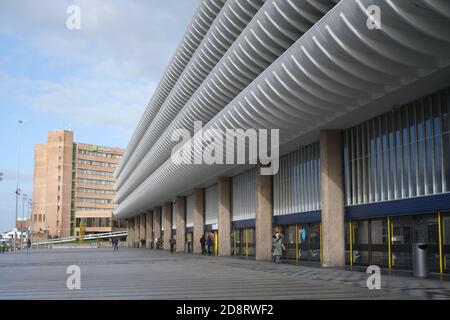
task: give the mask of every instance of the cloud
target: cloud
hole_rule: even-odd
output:
[[[105,1],[98,0],[61,1],[45,0],[4,1],[0,15],[0,33],[20,39],[36,50],[50,57],[61,59],[68,62],[92,65],[102,72],[112,73],[117,76],[129,76],[155,80],[161,76],[164,70],[181,38],[185,28],[193,15],[198,2],[193,0],[168,0],[164,1],[156,0],[136,0],[132,1],[112,0]],[[70,30],[66,28],[66,20],[69,16],[66,12],[67,6],[77,4],[81,10],[81,30]]]

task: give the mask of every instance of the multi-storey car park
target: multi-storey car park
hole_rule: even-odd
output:
[[[176,251],[201,252],[199,239],[206,232],[214,232],[214,254],[254,256],[258,259],[271,259],[272,233],[279,229],[286,245],[284,260],[318,262],[324,266],[367,265],[374,264],[391,269],[412,269],[412,243],[423,242],[428,243],[428,258],[431,270],[445,274],[450,257],[450,3],[445,0],[412,0],[396,1],[374,0],[202,0],[200,5],[131,139],[127,149],[116,171],[116,214],[128,221],[128,245],[151,247],[155,238],[162,238],[166,250],[172,237],[176,240]],[[205,128],[279,129],[280,168],[275,176],[261,174],[262,165],[178,164],[171,161],[171,152],[177,143],[170,136],[177,129],[187,129],[193,134],[195,120],[201,120]],[[380,14],[375,28],[371,8],[376,5]]]

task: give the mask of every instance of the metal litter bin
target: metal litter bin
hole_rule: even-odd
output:
[[[429,276],[427,257],[428,249],[428,245],[424,243],[415,243],[417,244],[413,244],[413,250],[412,254],[413,262],[413,275],[416,277],[420,277],[425,278]]]

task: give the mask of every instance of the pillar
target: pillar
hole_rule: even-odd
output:
[[[176,202],[176,251],[179,252],[184,252],[185,248],[186,234],[185,236],[186,226],[186,197],[177,197]]]
[[[272,192],[273,186],[272,179],[273,175],[261,175],[262,164],[257,164],[256,171],[256,222],[255,231],[256,253],[256,260],[270,260],[272,257],[272,221],[273,209]]]
[[[204,208],[204,189],[195,189],[193,195],[193,204],[194,208],[193,217],[194,230],[193,235],[193,253],[201,253],[200,239],[204,234],[204,225],[205,221]]]
[[[343,139],[341,130],[322,130],[320,133],[320,171],[322,218],[322,252],[323,258],[322,265],[325,267],[341,267],[345,266],[345,236],[344,203],[343,156]]]
[[[139,248],[140,238],[140,216],[138,215],[134,217],[134,232],[135,236],[134,241],[134,247]]]
[[[161,237],[161,207],[155,207],[153,210],[153,222],[154,234],[154,238],[156,238],[160,239]],[[156,242],[155,245],[156,247]],[[153,240],[154,242],[154,239]]]
[[[140,216],[140,236],[139,243],[140,247],[145,248],[145,244],[146,228],[146,213],[142,213]],[[142,242],[144,241],[144,243],[142,246]]]
[[[134,247],[134,240],[135,236],[134,227],[134,218],[129,218],[128,220],[129,232],[127,238],[128,246],[130,247]]]
[[[231,254],[231,198],[230,194],[231,190],[231,179],[228,177],[220,177],[218,184],[218,242],[218,256],[230,256]]]
[[[163,246],[164,250],[170,250],[170,244],[169,242],[171,238],[172,226],[172,221],[171,223],[172,217],[172,203],[165,203],[163,207],[163,211],[162,215],[164,230],[164,242]]]
[[[145,236],[146,244],[146,248],[151,248],[151,244],[153,240],[154,242],[153,235],[153,211],[151,210],[146,213],[146,226],[145,230],[146,230]]]

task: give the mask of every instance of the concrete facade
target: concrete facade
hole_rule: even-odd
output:
[[[185,248],[186,238],[186,197],[177,197],[176,202],[176,251],[179,252],[184,252]]]
[[[193,194],[194,200],[193,199],[194,205],[194,211],[193,220],[194,224],[193,241],[193,253],[201,253],[201,249],[200,238],[203,236],[204,232],[205,215],[204,208],[204,189],[195,189]]]
[[[171,231],[172,233],[172,203],[165,203],[162,210],[162,221],[164,228],[164,237],[163,242],[164,240],[163,246],[164,250],[170,250],[170,244],[169,242],[172,236]]]
[[[272,193],[273,186],[272,181],[272,175],[261,175],[261,170],[262,166],[258,163],[256,170],[256,220],[255,224],[256,258],[258,260],[267,260],[271,259],[272,253],[272,214],[273,210]]]
[[[129,247],[134,247],[135,233],[135,229],[134,218],[130,218],[129,220],[128,218],[128,231],[127,242]]]
[[[146,248],[151,248],[151,246],[154,240],[153,237],[153,210],[152,212],[151,210],[146,213],[146,231],[145,236],[146,244]]]
[[[320,134],[321,191],[322,213],[322,245],[323,259],[322,263],[324,267],[341,267],[345,266],[345,237],[344,202],[343,153],[343,138],[341,130],[322,130]]]
[[[218,184],[218,192],[219,196],[218,207],[218,254],[220,256],[229,256],[231,253],[231,179],[228,177],[220,177]]]

